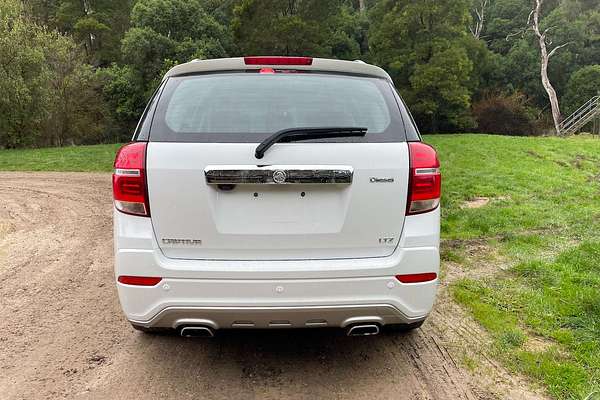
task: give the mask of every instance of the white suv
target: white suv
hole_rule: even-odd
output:
[[[406,329],[419,327],[432,308],[438,282],[441,175],[435,150],[421,142],[416,126],[386,71],[360,61],[346,61],[299,57],[246,57],[189,62],[172,68],[165,76],[141,118],[132,143],[124,145],[117,154],[113,178],[114,205],[115,270],[120,301],[127,318],[138,330],[176,329],[183,336],[211,336],[221,328],[291,328],[342,327],[351,335],[373,335],[385,326]]]

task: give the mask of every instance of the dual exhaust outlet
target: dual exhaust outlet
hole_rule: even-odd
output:
[[[210,338],[214,337],[214,331],[212,328],[204,326],[185,326],[180,331],[180,337],[193,338],[201,337],[206,338]]]
[[[215,332],[212,328],[205,326],[185,326],[180,331],[180,336],[188,338],[211,338],[215,336]],[[380,327],[376,324],[355,324],[346,329],[346,336],[372,336],[380,333]]]
[[[380,329],[379,325],[375,324],[354,324],[348,328],[346,332],[347,336],[371,336],[376,335],[380,333]]]

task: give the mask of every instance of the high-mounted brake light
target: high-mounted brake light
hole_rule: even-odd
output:
[[[150,212],[146,185],[145,166],[146,150],[147,142],[135,142],[127,144],[120,148],[117,153],[114,165],[113,182],[113,196],[116,209],[124,213],[142,216],[150,216]]]
[[[251,56],[247,57],[244,57],[245,64],[248,65],[312,65],[313,57],[304,57],[270,56]]]
[[[441,181],[440,164],[435,150],[430,146],[421,142],[409,142],[410,164],[409,187],[406,215],[425,213],[438,207],[441,195]]]
[[[408,274],[396,275],[396,279],[403,283],[419,283],[432,281],[437,279],[437,274],[433,272],[427,273],[420,273]]]
[[[158,284],[162,279],[161,277],[154,277],[132,276],[118,276],[118,282],[123,284],[139,286],[154,286]]]

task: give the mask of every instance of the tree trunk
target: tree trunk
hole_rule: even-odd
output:
[[[485,15],[486,9],[489,3],[489,0],[481,0],[478,9],[477,5],[474,10],[473,10],[476,16],[476,20],[474,21],[475,25],[469,28],[472,34],[476,39],[480,39],[481,34],[483,30],[485,21]]]
[[[366,11],[366,0],[359,0],[359,9],[360,13],[365,13]]]
[[[555,130],[557,135],[561,135],[560,128],[561,116],[558,98],[555,90],[550,82],[548,75],[548,65],[550,57],[561,47],[566,46],[564,45],[555,47],[552,51],[548,52],[546,42],[546,36],[548,29],[543,32],[540,31],[539,24],[539,20],[541,12],[541,8],[544,0],[535,0],[535,6],[530,15],[530,22],[539,42],[541,63],[541,77],[543,86],[547,93],[550,102]]]
[[[361,55],[365,55],[369,52],[369,48],[368,31],[366,30],[362,31],[361,29],[362,34],[359,42],[360,50]],[[361,17],[366,19],[367,8],[366,5],[366,0],[359,0],[359,13]]]
[[[561,115],[558,98],[555,90],[550,82],[548,75],[548,71],[549,53],[548,55],[544,34],[539,39],[539,43],[541,55],[541,77],[543,86],[547,93],[550,101],[554,125],[557,135],[561,135],[560,129]]]

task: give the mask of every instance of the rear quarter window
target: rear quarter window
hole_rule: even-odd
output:
[[[315,73],[289,73],[260,74],[255,72],[198,75],[170,78],[167,82],[158,103],[150,134],[150,141],[201,142],[259,142],[279,130],[300,127],[366,127],[369,133],[363,138],[349,138],[321,139],[316,141],[339,142],[394,142],[406,140],[402,117],[391,86],[386,80],[378,78]]]

